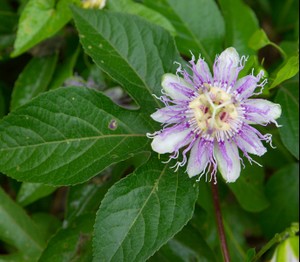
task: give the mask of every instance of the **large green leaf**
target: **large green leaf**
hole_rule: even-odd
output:
[[[93,10],[85,10],[74,7],[73,12],[76,25],[79,32],[81,42],[87,54],[91,56],[97,65],[122,85],[134,99],[143,109],[151,112],[161,104],[158,101],[152,94],[161,95],[161,81],[162,75],[166,72],[175,72],[173,61],[180,61],[172,37],[162,28],[149,23],[138,17],[126,14]]]
[[[271,203],[270,207],[263,212],[260,217],[260,221],[264,232],[268,237],[272,237],[275,233],[279,233],[289,226],[293,222],[299,221],[299,164],[291,164],[280,170],[273,175],[269,180],[266,186],[266,194]]]
[[[43,40],[53,35],[57,32],[69,21],[71,17],[71,13],[69,9],[69,4],[78,2],[78,0],[29,0],[21,14],[18,27],[17,36],[14,46],[14,50],[12,54],[13,57],[18,56],[32,47]]]
[[[279,132],[281,139],[283,143],[290,152],[299,160],[299,82],[297,79],[293,79],[280,86],[279,92],[276,97],[276,102],[282,106],[282,115],[278,122],[283,126],[279,128]]]
[[[107,2],[107,5],[110,10],[128,13],[131,14],[137,15],[149,21],[150,22],[160,26],[164,28],[169,31],[172,35],[173,35],[177,34],[175,29],[169,21],[168,19],[167,19],[159,13],[141,4],[137,3],[136,3],[132,0],[111,0]]]
[[[0,187],[0,239],[5,242],[13,246],[17,249],[17,253],[11,254],[19,259],[14,261],[33,261],[37,260],[43,249],[45,245],[44,239],[43,238],[35,224],[28,216],[25,211],[14,202],[10,197],[6,195]],[[2,257],[0,254],[0,261],[2,261]]]
[[[193,181],[189,179],[187,175],[171,170],[169,165],[164,165],[158,160],[153,157],[147,164],[143,166],[134,173],[114,185],[108,192],[102,202],[96,218],[94,237],[94,261],[144,261],[148,258],[182,228],[192,216],[195,202],[197,198],[197,187],[193,185]]]
[[[22,72],[19,76],[15,84],[12,95],[11,104],[10,108],[13,110],[18,107],[30,101],[33,97],[37,96],[41,92],[45,91],[50,81],[54,71],[57,59],[57,55],[51,55],[53,56],[44,57],[38,58],[40,57],[32,58],[31,60],[26,66]]]
[[[0,123],[0,171],[21,181],[34,182],[39,182],[52,185],[63,185],[83,182],[96,175],[102,170],[112,164],[131,157],[145,148],[148,143],[145,133],[153,128],[148,125],[148,116],[144,121],[144,115],[138,112],[129,111],[116,106],[109,98],[91,89],[76,87],[58,89],[45,93],[34,99],[29,103],[19,108],[3,119]]]
[[[226,38],[225,40],[226,46],[231,46],[235,47],[240,54],[248,55],[256,53],[249,47],[248,48],[248,43],[253,34],[259,29],[258,21],[253,11],[241,0],[218,0],[226,23]]]
[[[158,0],[154,1],[150,0],[144,0],[146,5],[160,12],[171,21],[177,32],[176,42],[179,49],[183,54],[190,56],[190,50],[198,57],[199,52],[211,66],[213,62],[215,55],[221,52],[225,33],[224,20],[214,0],[189,0],[188,2],[175,0]]]
[[[243,171],[242,171],[241,175],[235,183],[228,183],[229,188],[230,188],[236,197],[241,206],[246,210],[252,212],[259,212],[263,210],[268,207],[269,203],[265,195],[263,190],[264,172],[263,168],[257,165],[253,164],[254,165],[247,165]]]

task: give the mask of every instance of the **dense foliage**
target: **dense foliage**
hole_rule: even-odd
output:
[[[259,97],[281,104],[282,115],[278,122],[281,126],[257,127],[262,133],[272,133],[274,149],[268,145],[268,152],[262,157],[254,158],[262,167],[244,160],[245,167],[236,183],[226,183],[218,173],[218,185],[226,236],[232,261],[270,261],[278,244],[293,238],[293,247],[298,244],[299,199],[299,108],[298,1],[264,0],[257,1],[229,0],[139,0],[107,0],[104,9],[83,8],[80,0],[0,0],[0,248],[0,261],[223,261],[216,223],[210,182],[187,177],[184,166],[174,173],[173,162],[165,163],[167,157],[153,152],[146,134],[160,129],[160,125],[149,117],[162,103],[155,97],[161,95],[161,80],[164,73],[176,73],[177,63],[187,64],[193,55],[200,54],[212,68],[215,56],[231,45],[242,55],[248,56],[248,62],[239,77],[264,70],[269,82]]]

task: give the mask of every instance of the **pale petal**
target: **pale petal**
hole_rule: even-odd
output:
[[[213,144],[210,142],[206,141],[202,139],[199,139],[194,145],[192,149],[191,150],[189,159],[187,167],[187,172],[190,178],[191,177],[201,174],[207,167],[210,161],[211,156],[212,158]]]
[[[211,83],[212,81],[212,76],[209,68],[207,64],[203,59],[199,58],[196,64],[196,72],[194,72],[194,78],[198,78],[199,81],[203,83]]]
[[[238,74],[242,67],[240,65],[240,58],[235,48],[231,47],[224,50],[216,60],[214,66],[214,81],[217,82],[222,83],[226,83],[229,85],[231,85],[236,81]]]
[[[237,136],[236,137],[236,142],[239,148],[244,152],[245,152],[256,155],[261,156],[267,151],[265,147],[263,145],[261,141],[255,133],[251,130],[244,126]]]
[[[170,106],[159,109],[155,112],[156,113],[151,114],[151,118],[158,122],[163,123],[167,123],[172,124],[170,123],[175,123],[179,122],[182,118],[183,117],[182,114],[184,112],[184,108],[180,107],[182,106],[175,105],[174,106]]]
[[[158,135],[155,136],[151,144],[153,150],[160,154],[169,153],[176,151],[182,147],[186,145],[191,141],[190,137],[191,131],[191,129],[185,128],[182,126],[174,126],[176,127],[172,127],[164,129],[162,133]]]
[[[277,119],[281,116],[281,112],[282,112],[280,104],[277,104],[264,99],[250,99],[245,101],[242,105],[245,110],[245,116],[249,123],[254,123],[263,125],[267,124],[271,122],[276,123],[276,119]]]
[[[223,142],[217,142],[215,145],[215,151],[214,151],[217,162],[218,167],[221,174],[226,181],[227,182],[235,182],[238,177],[239,177],[241,169],[240,161],[237,146],[233,143],[226,140]]]
[[[258,75],[258,76],[249,75],[242,78],[237,81],[234,87],[235,92],[234,92],[236,96],[239,100],[243,100],[248,98],[248,97],[252,96],[255,90],[258,86],[262,87],[262,85],[258,83],[263,75],[264,73],[262,70]]]
[[[195,93],[192,89],[192,86],[183,79],[173,74],[163,74],[162,82],[161,84],[163,88],[167,95],[169,95],[172,99],[177,100],[186,100]]]

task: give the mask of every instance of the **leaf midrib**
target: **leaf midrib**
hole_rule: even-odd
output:
[[[109,134],[111,135],[93,136],[81,138],[73,138],[64,140],[48,141],[45,143],[40,143],[29,145],[17,146],[5,148],[1,148],[0,151],[1,152],[25,148],[31,148],[48,145],[64,143],[77,142],[85,141],[90,140],[96,140],[110,138],[115,138],[134,137],[145,137],[145,134]]]

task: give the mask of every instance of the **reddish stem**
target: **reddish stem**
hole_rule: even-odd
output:
[[[218,229],[219,237],[221,245],[222,252],[224,260],[224,262],[230,262],[230,258],[227,244],[226,239],[224,227],[221,210],[220,205],[220,203],[218,193],[218,188],[216,183],[212,182],[212,189],[213,201],[215,210],[216,218]]]

